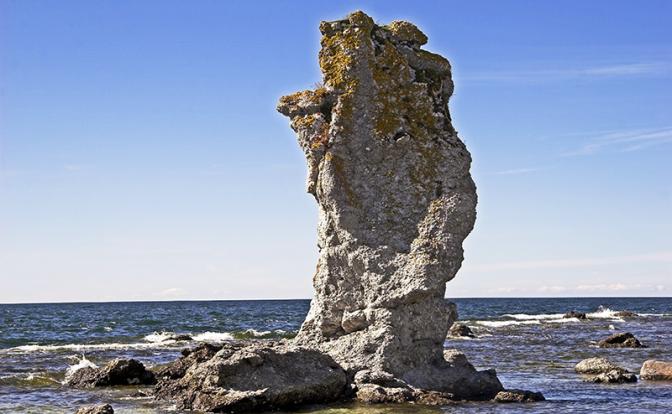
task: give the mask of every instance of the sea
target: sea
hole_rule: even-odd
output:
[[[447,338],[444,347],[463,351],[478,369],[495,368],[504,387],[541,391],[548,401],[528,404],[458,403],[443,407],[401,406],[370,406],[353,403],[311,406],[290,412],[323,414],[518,413],[672,413],[672,382],[652,382],[642,380],[635,384],[614,385],[592,384],[574,372],[574,364],[585,358],[603,356],[636,373],[647,359],[672,360],[672,298],[550,298],[538,299],[483,298],[479,299],[455,299],[462,322],[470,326],[477,336],[472,339]],[[180,350],[204,342],[221,342],[249,338],[290,338],[295,335],[309,308],[309,300],[257,300],[253,301],[205,301],[27,304],[0,304],[0,413],[73,413],[79,406],[110,402],[118,413],[180,413],[168,403],[155,401],[130,387],[77,390],[62,385],[67,376],[81,367],[102,365],[114,358],[135,358],[152,368],[179,358]],[[647,347],[640,349],[599,349],[596,342],[621,330],[631,332]],[[574,310],[587,313],[588,320],[562,318],[564,313]],[[638,313],[638,318],[619,318],[615,313],[626,310]],[[176,341],[170,338],[174,333],[191,335],[192,341]]]

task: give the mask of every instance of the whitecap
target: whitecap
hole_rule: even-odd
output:
[[[495,328],[510,326],[521,325],[537,325],[542,323],[538,320],[527,320],[523,321],[475,321],[475,323],[485,326]]]
[[[550,323],[565,323],[582,322],[577,318],[563,318],[561,319],[546,320],[543,322]]]
[[[67,382],[70,377],[76,372],[81,369],[86,368],[98,368],[98,366],[86,358],[83,354],[76,364],[69,366],[66,372],[65,376],[64,383]]]
[[[234,339],[233,334],[226,332],[208,332],[210,331],[193,336],[193,341],[204,342],[219,342],[230,341]]]
[[[564,314],[539,314],[535,315],[527,314],[504,314],[503,316],[518,320],[535,320],[558,319],[562,319],[564,316]]]
[[[155,332],[145,336],[142,340],[153,343],[173,343],[175,342],[174,338],[176,333],[170,332]]]
[[[63,350],[79,352],[101,350],[119,350],[142,349],[148,349],[169,345],[165,343],[101,343],[99,344],[74,344],[52,345],[42,345],[36,344],[26,345],[0,350],[0,354],[5,353],[20,353],[43,352],[63,351]]]
[[[616,313],[617,315],[617,311],[615,311],[603,306],[600,306],[595,312],[589,313],[586,314],[587,317],[593,319],[612,319],[617,318]]]

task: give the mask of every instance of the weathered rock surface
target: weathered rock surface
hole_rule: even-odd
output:
[[[637,376],[634,374],[621,369],[616,369],[607,372],[601,373],[597,375],[586,380],[586,382],[613,384],[632,383],[637,382]]]
[[[598,346],[602,348],[640,348],[644,347],[638,339],[632,334],[628,332],[622,333],[616,333],[598,342]]]
[[[157,383],[153,373],[145,368],[143,364],[136,360],[132,359],[115,359],[103,367],[99,368],[85,367],[74,372],[67,382],[67,385],[80,388],[88,388],[108,386],[137,385],[151,385]]]
[[[178,379],[183,377],[188,369],[193,365],[199,363],[204,362],[212,358],[219,351],[223,348],[223,345],[218,345],[203,343],[192,349],[188,349],[182,350],[182,357],[166,366],[165,366],[156,371],[156,377],[159,379]]]
[[[453,337],[468,337],[473,338],[476,336],[473,332],[467,325],[460,323],[454,322],[449,331],[449,335]]]
[[[606,359],[597,357],[598,358],[591,358],[580,361],[575,367],[575,372],[582,374],[599,374],[604,373],[615,370],[626,372],[628,371]]]
[[[347,389],[347,378],[343,369],[330,357],[318,351],[283,343],[254,343],[246,345],[240,344],[225,346],[205,362],[194,362],[179,379],[165,377],[156,385],[156,394],[158,398],[175,400],[177,409],[189,409],[212,412],[234,412],[257,411],[320,402],[329,402],[342,398]],[[204,357],[208,356],[210,352],[201,348]],[[183,357],[184,361],[196,352],[193,352]]]
[[[574,311],[571,311],[562,316],[564,317],[562,318],[571,319],[569,318],[574,318],[582,320],[588,319],[586,313]]]
[[[545,401],[545,398],[542,393],[523,390],[504,390],[497,393],[494,399],[496,402],[503,403],[523,403],[532,402]]]
[[[363,370],[388,373],[412,388],[451,394],[456,398],[491,399],[502,386],[493,386],[494,372],[464,374],[443,358],[443,342],[455,316],[454,308],[444,300],[446,283],[455,276],[463,260],[462,242],[472,230],[475,221],[476,189],[469,171],[472,157],[452,126],[447,104],[453,90],[450,64],[444,57],[421,49],[428,39],[414,24],[398,21],[381,27],[363,12],[354,12],[344,20],[320,23],[322,37],[319,58],[325,86],[282,97],[277,110],[289,117],[308,162],[307,191],[316,198],[319,212],[318,244],[319,256],[314,282],[315,294],[309,313],[296,339],[298,344],[324,350],[352,375]]]
[[[112,406],[108,404],[98,405],[79,408],[74,414],[115,414]]]
[[[640,374],[641,378],[646,380],[663,381],[672,381],[672,362],[661,361],[655,360],[647,360],[643,365],[641,369]]]

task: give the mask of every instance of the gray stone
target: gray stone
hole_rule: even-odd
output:
[[[316,198],[319,214],[318,239],[319,257],[314,280],[315,295],[309,313],[296,338],[297,344],[322,350],[330,355],[353,376],[363,370],[389,373],[413,389],[436,392],[456,398],[491,399],[502,388],[493,371],[457,368],[443,358],[443,343],[455,316],[454,307],[444,300],[446,283],[454,278],[463,260],[462,243],[472,229],[475,221],[476,189],[470,174],[471,156],[452,125],[448,105],[453,88],[449,61],[420,47],[428,38],[409,22],[394,22],[386,26],[376,25],[368,15],[356,11],[343,20],[321,23],[322,38],[319,59],[325,86],[282,97],[277,109],[289,118],[308,163],[307,191]],[[375,396],[379,390],[371,384],[366,395]]]
[[[318,351],[299,347],[285,343],[259,343],[238,346],[225,346],[212,357],[203,362],[195,362],[186,371],[183,376],[177,379],[166,377],[162,378],[155,388],[156,398],[174,400],[178,410],[189,409],[212,412],[234,412],[257,411],[294,406],[303,404],[329,402],[342,398],[347,390],[347,380],[345,372],[332,358]]]
[[[218,345],[203,343],[192,349],[186,349],[182,351],[182,357],[175,361],[157,370],[156,375],[157,378],[170,379],[178,379],[184,376],[186,372],[192,365],[206,361],[210,359],[223,348],[223,345]]]
[[[624,372],[628,372],[605,358],[597,358],[591,358],[580,361],[575,367],[575,372],[582,374],[597,374],[604,373],[615,370],[619,370]]]
[[[115,359],[103,367],[99,368],[86,367],[75,371],[67,381],[68,386],[80,388],[90,388],[108,386],[139,385],[151,385],[157,383],[153,373],[145,368],[143,364],[134,359]]]
[[[616,333],[598,342],[598,346],[601,348],[642,348],[644,347],[638,339],[632,334],[628,332],[623,333]]]
[[[77,410],[74,414],[115,414],[112,406],[108,404],[103,405],[99,405],[83,407]]]
[[[571,311],[562,316],[564,317],[562,318],[571,319],[569,318],[574,318],[582,320],[588,319],[586,313],[574,311]]]
[[[512,390],[505,390],[500,392],[496,394],[494,400],[499,403],[525,403],[534,402],[545,401],[545,398],[542,393],[538,392],[534,392],[525,390],[520,390],[514,389]]]

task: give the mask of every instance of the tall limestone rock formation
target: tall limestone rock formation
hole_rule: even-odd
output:
[[[446,283],[454,278],[463,260],[462,243],[474,226],[477,195],[470,171],[471,156],[452,125],[447,103],[453,91],[450,63],[443,57],[422,49],[428,38],[413,24],[399,20],[381,27],[363,12],[354,12],[344,20],[320,23],[322,36],[319,60],[324,79],[321,87],[282,97],[277,110],[289,117],[308,162],[307,191],[316,198],[320,215],[318,234],[319,257],[314,278],[315,298],[296,340],[299,346],[316,347],[329,354],[355,378],[364,400],[376,400],[377,386],[400,380],[413,388],[446,392],[461,398],[491,398],[502,387],[493,371],[476,372],[461,354],[450,353],[444,358],[443,345],[448,330],[455,317],[454,307],[444,300]]]

